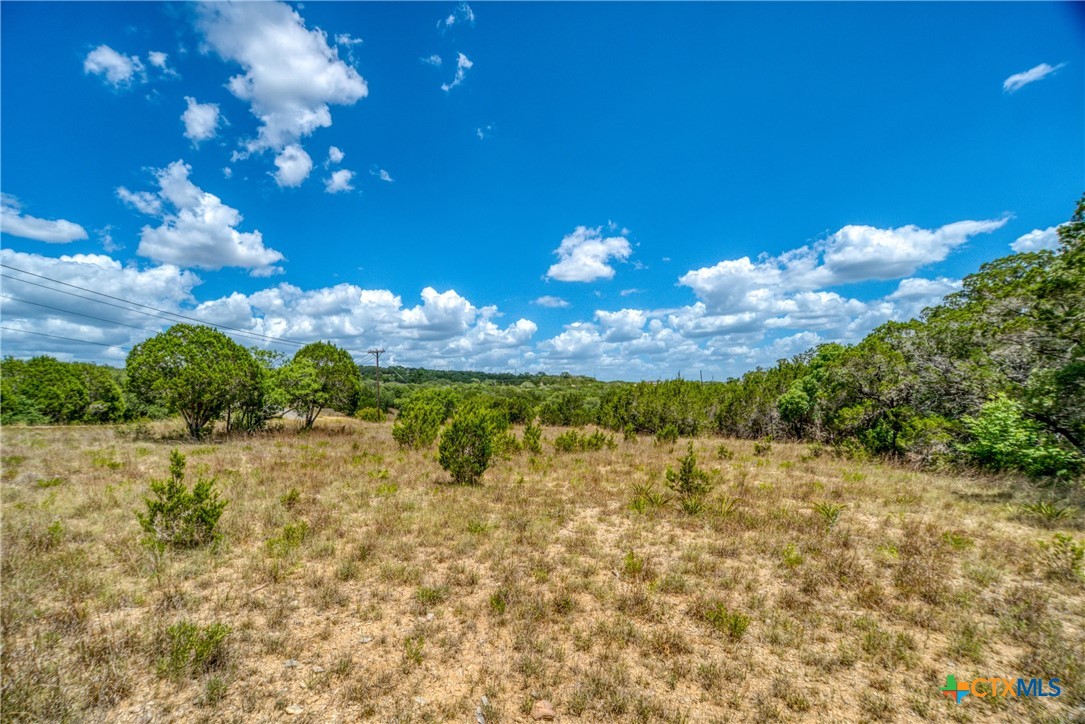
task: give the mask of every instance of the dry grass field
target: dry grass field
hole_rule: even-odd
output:
[[[548,699],[562,721],[1085,721],[1085,586],[1069,572],[1067,557],[1040,545],[1061,531],[1082,540],[1080,512],[1063,519],[1021,512],[1039,493],[1009,479],[945,476],[810,454],[806,446],[775,443],[766,451],[747,441],[695,440],[699,461],[717,480],[706,510],[693,517],[645,491],[666,492],[664,473],[686,449],[645,438],[597,452],[557,454],[550,443],[560,430],[544,430],[544,455],[498,459],[477,487],[452,486],[432,451],[403,453],[392,442],[390,425],[329,417],[308,435],[292,430],[200,445],[170,439],[166,425],[137,440],[108,427],[6,428],[3,432],[2,532],[3,721],[528,721],[534,701]],[[144,545],[137,517],[151,480],[165,478],[174,447],[187,456],[189,481],[213,475],[228,505],[221,519],[222,540],[210,548],[158,553]],[[1060,698],[967,697],[958,705],[939,694],[947,676],[1062,679]]]

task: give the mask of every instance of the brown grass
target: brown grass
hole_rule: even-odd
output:
[[[718,458],[719,440],[695,440],[700,465],[719,472],[705,512],[689,517],[671,503],[633,507],[634,487],[666,492],[663,473],[685,450],[646,439],[599,452],[513,456],[497,462],[477,487],[452,486],[430,452],[401,452],[391,440],[390,426],[330,417],[309,435],[292,429],[200,446],[161,439],[131,441],[104,427],[3,429],[2,718],[6,721],[246,721],[271,719],[437,721],[524,721],[536,698],[552,700],[562,719],[649,721],[1065,721],[1085,703],[1085,585],[1048,576],[1038,543],[1058,530],[1082,538],[1076,517],[1043,528],[1006,505],[1028,497],[1014,481],[944,476],[808,455],[802,446],[774,443],[769,455],[755,458],[752,442],[726,440],[734,459]],[[175,445],[188,457],[189,472],[215,476],[229,505],[220,521],[224,538],[215,548],[160,554],[143,545],[136,515],[150,480],[164,477]],[[958,707],[937,692],[949,672],[961,679],[983,676],[1061,678],[1064,694],[1056,699],[967,699]],[[813,508],[822,502],[845,505],[833,526]],[[216,644],[217,624],[230,632]]]

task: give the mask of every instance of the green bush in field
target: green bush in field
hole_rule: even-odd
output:
[[[1052,437],[1036,422],[1024,416],[1022,405],[1004,395],[983,405],[977,417],[965,417],[964,422],[972,440],[960,448],[983,467],[993,470],[1019,470],[1034,478],[1069,478],[1081,469],[1082,459],[1070,451],[1056,444]]]
[[[554,440],[553,444],[557,452],[573,452],[578,449],[579,439],[579,433],[575,430],[570,430],[558,435]]]
[[[604,448],[613,449],[616,445],[613,436],[597,430],[589,435],[580,433],[576,430],[569,430],[555,438],[554,443],[555,449],[560,452],[580,452],[597,451]]]
[[[672,444],[676,443],[679,437],[679,432],[677,426],[673,424],[667,424],[658,431],[656,435],[656,440],[657,444]]]
[[[1043,560],[1049,577],[1081,582],[1085,584],[1085,542],[1078,542],[1071,536],[1057,532],[1050,541],[1041,541],[1040,546],[1043,552]]]
[[[176,679],[199,676],[221,666],[225,661],[227,653],[225,642],[231,630],[229,626],[217,622],[203,627],[186,620],[170,626],[166,629],[160,643],[162,654],[158,662],[158,672],[161,677]]]
[[[676,493],[679,505],[686,513],[695,514],[703,509],[705,498],[712,488],[712,481],[709,473],[697,467],[697,461],[692,441],[689,441],[687,455],[679,459],[680,464],[678,470],[668,467],[666,474],[666,479],[669,488]]]
[[[219,500],[215,479],[199,478],[190,493],[185,483],[185,457],[175,449],[170,457],[170,478],[153,482],[149,485],[154,497],[145,499],[147,508],[146,514],[136,514],[150,544],[155,547],[191,548],[210,543],[218,539],[217,523],[228,501]]]
[[[510,431],[503,432],[492,434],[493,453],[500,457],[507,458],[523,449],[521,441]]]
[[[478,413],[469,413],[456,415],[442,432],[439,447],[439,464],[451,474],[454,481],[459,484],[476,484],[488,467],[493,453],[493,437],[489,421],[485,415]]]
[[[376,407],[363,407],[358,410],[355,416],[362,421],[371,422],[383,422],[385,419],[385,413]]]
[[[399,417],[393,426],[392,435],[396,442],[402,447],[416,449],[424,448],[433,444],[437,437],[444,418],[444,410],[439,404],[432,402],[423,402],[409,405]]]
[[[529,420],[524,429],[522,445],[524,450],[533,454],[541,454],[542,450],[541,441],[541,428],[535,424],[533,420]]]

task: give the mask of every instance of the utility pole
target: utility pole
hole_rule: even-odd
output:
[[[376,385],[377,409],[381,411],[380,394],[380,374],[379,359],[381,354],[386,351],[382,348],[375,348],[367,350],[368,353],[374,355],[376,359]]]

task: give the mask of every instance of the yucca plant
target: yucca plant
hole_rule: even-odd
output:
[[[1071,506],[1062,506],[1045,501],[1029,504],[1023,504],[1018,507],[1020,513],[1038,518],[1047,524],[1051,524],[1065,521],[1073,518],[1077,511],[1077,509]]]
[[[838,521],[843,510],[847,507],[845,504],[826,502],[819,502],[812,506],[813,511],[822,517],[826,524],[826,529],[831,530]]]

